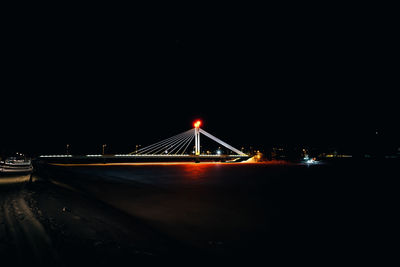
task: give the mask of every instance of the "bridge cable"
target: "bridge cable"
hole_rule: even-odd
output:
[[[176,152],[175,155],[177,155],[181,149],[185,147],[186,144],[191,142],[191,141],[194,137],[194,135],[191,135],[179,148]],[[182,151],[181,155],[183,155],[183,152],[185,151]]]
[[[193,135],[188,143],[182,153],[182,155],[185,153],[188,147],[191,143],[194,138],[194,135]]]
[[[166,139],[160,141],[156,143],[145,147],[137,151],[136,154],[142,154],[148,151],[151,151],[156,148],[160,146],[164,145],[170,141],[175,140],[180,137],[191,131],[192,130],[188,130],[188,131],[181,133]],[[134,152],[130,153],[133,154],[133,153]]]
[[[181,135],[181,136],[175,138],[169,141],[162,143],[164,144],[159,145],[154,148],[153,148],[146,154],[156,154],[160,151],[166,150],[169,147],[183,138],[184,138],[185,135]]]
[[[162,143],[168,142],[168,141],[176,138],[186,133],[184,132],[185,133],[181,133],[166,139],[160,141],[151,145],[149,145],[145,147],[138,150],[137,153],[143,153],[145,151],[150,150],[156,146],[161,145],[162,145]]]
[[[157,154],[163,151],[168,151],[176,145],[180,143],[182,140],[186,139],[189,134],[190,133],[186,133],[186,134],[180,137],[179,138],[169,142],[162,147],[161,148],[161,149],[159,148],[153,152],[153,154]]]
[[[170,142],[178,139],[186,134],[186,132],[179,134],[169,138],[156,143],[152,145],[150,145],[144,148],[140,151],[137,152],[139,153],[144,153],[149,154],[149,152],[154,150],[161,146],[163,146]]]
[[[172,152],[176,151],[174,150],[179,151],[180,148],[187,142],[187,139],[188,141],[191,137],[191,135],[188,135],[182,142],[175,146],[175,148],[171,150],[170,151],[168,154],[172,154]],[[177,148],[178,150],[176,150]]]
[[[246,156],[246,154],[239,150],[233,147],[226,143],[214,136],[200,128],[199,130],[200,132],[201,133],[213,140],[229,149],[238,154],[244,156]]]

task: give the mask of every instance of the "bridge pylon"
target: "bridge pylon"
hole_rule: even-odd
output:
[[[195,160],[200,160],[200,158],[205,158],[224,159],[228,156],[232,158],[236,157],[239,159],[244,158],[248,158],[249,156],[237,149],[233,147],[207,132],[200,127],[202,123],[200,120],[194,121],[194,128],[191,129],[184,132],[158,142],[140,149],[135,152],[130,153],[130,155],[141,156],[152,156],[150,157],[158,156],[164,158],[167,156],[172,157],[178,156],[183,157],[193,157],[197,159]],[[200,144],[200,136],[201,134],[223,146],[233,152],[234,154],[229,155],[211,154],[202,154]],[[194,138],[194,145],[195,149],[193,154],[191,153],[185,153],[192,142]]]
[[[196,156],[200,155],[200,128],[201,122],[202,121],[198,120],[194,123],[195,131],[194,130],[195,139],[195,154]]]

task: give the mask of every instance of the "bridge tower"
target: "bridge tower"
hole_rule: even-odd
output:
[[[200,155],[200,128],[201,122],[202,121],[198,120],[194,123],[195,131],[194,130],[195,139],[195,155]]]
[[[218,138],[212,135],[201,128],[202,122],[201,120],[197,120],[193,124],[194,128],[166,139],[160,141],[151,145],[144,147],[136,151],[129,154],[139,157],[145,156],[146,157],[159,157],[166,158],[166,156],[171,157],[194,157],[196,162],[200,162],[200,158],[216,159],[220,158],[225,160],[227,156],[234,157],[238,159],[244,158],[248,158],[249,156],[237,149],[224,142]],[[201,154],[200,139],[201,134],[207,137],[230,150],[232,153],[236,153],[236,155],[219,155]],[[194,155],[186,153],[187,149],[192,143],[193,139],[195,143],[195,148]]]

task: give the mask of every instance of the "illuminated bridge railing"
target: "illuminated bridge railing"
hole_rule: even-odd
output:
[[[246,155],[241,155],[233,154],[229,155],[207,154],[201,154],[197,156],[192,154],[176,154],[178,155],[172,154],[123,154],[107,155],[93,154],[90,154],[86,155],[80,155],[82,156],[76,155],[42,155],[38,157],[43,158],[92,158],[96,157],[103,158],[124,157],[130,158],[141,157],[155,157],[153,158],[162,157],[208,157],[212,158],[235,157],[249,157]]]
[[[56,158],[70,157],[74,157],[71,155],[42,155],[38,157],[43,158],[53,158],[58,157]]]
[[[115,157],[197,157],[196,155],[192,154],[116,154]],[[201,154],[197,156],[200,157],[249,157],[246,155],[241,155],[233,154],[229,155],[213,154]]]

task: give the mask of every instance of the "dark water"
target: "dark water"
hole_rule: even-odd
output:
[[[257,184],[261,185],[267,183],[269,178],[271,178],[284,170],[281,165],[265,164],[218,164],[208,163],[196,164],[191,163],[187,164],[176,164],[168,165],[156,164],[152,165],[110,166],[98,166],[72,167],[70,171],[91,175],[95,175],[109,180],[116,179],[136,182],[158,186],[172,187],[175,186],[206,186],[213,185],[217,186],[236,185]]]
[[[393,250],[389,243],[394,226],[394,221],[398,200],[397,194],[399,171],[399,161],[344,161],[315,165],[287,164],[195,164],[69,167],[67,172],[95,177],[105,181],[115,181],[128,184],[132,182],[172,193],[158,202],[138,204],[135,209],[141,206],[151,209],[164,210],[160,217],[168,213],[174,222],[174,227],[184,229],[183,239],[197,240],[196,245],[201,244],[201,235],[219,240],[228,247],[223,253],[240,254],[251,257],[255,255],[294,260],[298,258],[327,262],[340,262],[346,258],[351,258],[353,262],[368,260],[379,261],[390,254]],[[182,213],[189,213],[192,220],[181,219]],[[170,199],[177,199],[186,204],[178,204]],[[162,217],[155,219],[162,221]]]

